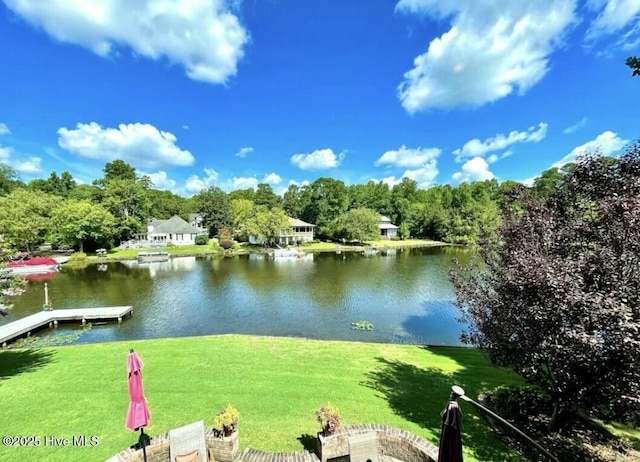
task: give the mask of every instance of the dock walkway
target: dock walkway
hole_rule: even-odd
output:
[[[133,310],[133,306],[119,306],[117,307],[81,308],[75,309],[58,309],[51,311],[42,311],[7,324],[0,327],[0,344],[4,347],[6,343],[15,339],[24,334],[30,335],[31,332],[46,326],[50,327],[57,326],[58,322],[63,321],[72,321],[76,320],[81,321],[83,325],[90,320],[116,320],[120,323],[126,314],[132,314]]]

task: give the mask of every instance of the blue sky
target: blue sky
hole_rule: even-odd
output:
[[[24,181],[67,170],[80,182],[88,183],[101,176],[104,163],[121,158],[152,179],[155,187],[188,196],[214,184],[228,191],[267,182],[279,193],[293,183],[302,184],[326,175],[353,185],[373,179],[393,185],[406,175],[425,187],[488,179],[528,181],[546,169],[572,160],[578,152],[590,150],[613,156],[640,136],[640,81],[623,62],[630,55],[640,55],[640,2],[636,0],[539,0],[532,2],[489,0],[334,0],[318,1],[280,0],[142,0],[134,2],[127,0],[0,0],[0,161],[15,167]]]

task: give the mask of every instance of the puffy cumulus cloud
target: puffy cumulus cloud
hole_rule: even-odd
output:
[[[117,48],[130,48],[135,55],[155,60],[165,59],[183,66],[190,79],[214,83],[222,83],[236,73],[238,61],[243,57],[243,47],[249,39],[248,33],[227,6],[225,0],[192,0],[186,1],[162,0],[126,1],[116,0],[102,0],[98,2],[88,2],[84,0],[3,0],[8,7],[31,24],[42,29],[59,41],[73,43],[89,49],[100,56],[117,56]]]
[[[154,169],[164,166],[185,166],[192,165],[195,160],[192,154],[187,150],[180,149],[176,144],[177,140],[176,136],[169,132],[160,131],[152,125],[139,123],[129,124],[120,124],[118,128],[104,128],[95,122],[87,124],[78,123],[75,129],[59,128],[58,133],[59,137],[58,142],[59,146],[80,157],[102,161],[111,161],[115,159],[121,159],[137,167]]]
[[[249,154],[253,152],[255,150],[251,147],[242,147],[239,151],[235,153],[235,156],[242,158],[244,158]]]
[[[589,0],[587,3],[588,8],[598,13],[597,17],[593,22],[587,32],[587,40],[597,39],[601,36],[623,31],[623,36],[619,43],[626,49],[636,48],[638,42],[640,33],[640,2],[637,0]]]
[[[494,178],[493,173],[489,171],[489,165],[485,159],[481,157],[476,157],[465,162],[462,166],[460,172],[453,173],[452,179],[456,182],[460,183],[465,182],[469,182],[489,180]]]
[[[381,182],[388,185],[390,188],[401,182],[405,177],[416,181],[419,187],[423,189],[426,189],[432,185],[439,172],[437,165],[436,160],[432,160],[427,162],[420,168],[406,170],[399,178],[395,176],[387,176],[380,180],[371,177],[370,181]]]
[[[195,194],[203,190],[215,185],[219,178],[219,174],[215,170],[208,168],[203,169],[205,176],[201,177],[197,175],[192,175],[186,180],[185,187],[186,191],[190,193]]]
[[[11,133],[8,127],[5,123],[0,122],[0,135],[10,134]]]
[[[177,183],[174,179],[170,179],[165,171],[159,171],[154,173],[150,173],[140,172],[140,175],[144,175],[148,176],[151,180],[153,184],[154,189],[165,190],[176,192],[177,188]]]
[[[43,171],[41,164],[41,158],[33,156],[27,158],[26,160],[17,158],[15,151],[12,147],[4,146],[0,145],[0,162],[8,165],[14,169],[19,173],[32,174],[37,174]]]
[[[233,190],[240,189],[256,188],[259,183],[257,177],[234,177],[231,183]]]
[[[404,74],[404,80],[398,87],[398,96],[403,106],[410,114],[432,108],[451,108],[461,106],[479,106],[502,98],[516,91],[522,94],[542,79],[548,70],[548,58],[561,41],[565,30],[574,22],[575,0],[549,0],[500,2],[493,0],[400,0],[395,11],[429,16],[439,20],[451,20],[451,29],[431,41],[427,51],[414,59],[414,68]]]
[[[334,153],[332,149],[322,149],[320,150],[316,150],[308,154],[296,154],[291,157],[291,163],[302,170],[320,170],[334,168],[338,166],[344,157],[344,152],[337,155]]]
[[[282,182],[282,178],[278,175],[275,173],[269,173],[263,178],[262,183],[264,183],[272,185],[277,185],[281,183]]]
[[[599,135],[594,139],[574,148],[571,152],[555,163],[551,166],[559,168],[568,163],[575,162],[578,155],[585,153],[593,153],[597,152],[605,156],[609,156],[616,153],[622,149],[630,141],[620,138],[615,132],[609,131],[605,131]]]
[[[385,152],[380,158],[375,161],[374,165],[378,166],[386,164],[401,168],[418,168],[422,166],[427,162],[437,158],[440,154],[441,150],[437,148],[407,148],[406,146],[402,145],[399,149]]]
[[[508,135],[498,134],[483,141],[476,138],[465,143],[462,148],[455,149],[453,153],[456,157],[456,161],[461,162],[463,158],[476,157],[483,157],[487,154],[497,151],[505,149],[517,143],[523,143],[538,142],[545,138],[547,131],[547,124],[542,122],[536,127],[530,127],[525,131],[511,131]],[[506,157],[503,153],[502,157]]]

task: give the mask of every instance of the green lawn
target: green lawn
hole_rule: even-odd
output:
[[[460,384],[470,396],[497,385],[520,382],[515,374],[491,367],[477,350],[462,348],[429,348],[417,346],[241,336],[217,336],[81,345],[33,350],[0,350],[0,393],[3,401],[0,423],[3,435],[69,438],[82,435],[99,437],[97,447],[0,447],[0,460],[45,460],[50,461],[103,460],[136,442],[138,436],[124,428],[128,399],[126,380],[126,358],[130,348],[135,348],[145,363],[144,375],[145,389],[152,417],[148,432],[151,436],[200,419],[211,426],[215,412],[230,402],[240,410],[241,446],[271,451],[296,451],[314,448],[309,443],[319,430],[313,411],[329,400],[340,408],[344,424],[375,422],[405,428],[437,444],[440,428],[440,413],[447,401],[451,385]],[[464,439],[466,460],[520,460],[493,437],[487,426],[471,407],[462,402],[465,418]]]

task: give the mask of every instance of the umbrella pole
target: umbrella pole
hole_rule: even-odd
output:
[[[140,433],[139,444],[142,448],[143,454],[143,458],[144,462],[147,462],[146,447],[146,438],[144,432],[143,427],[140,427]]]
[[[512,430],[532,444],[548,457],[552,462],[560,462],[557,458],[551,454],[538,443],[509,422],[490,410],[484,406],[465,395],[463,390],[460,387],[454,386],[450,397],[454,399],[460,398],[472,404],[484,412],[485,412]]]

